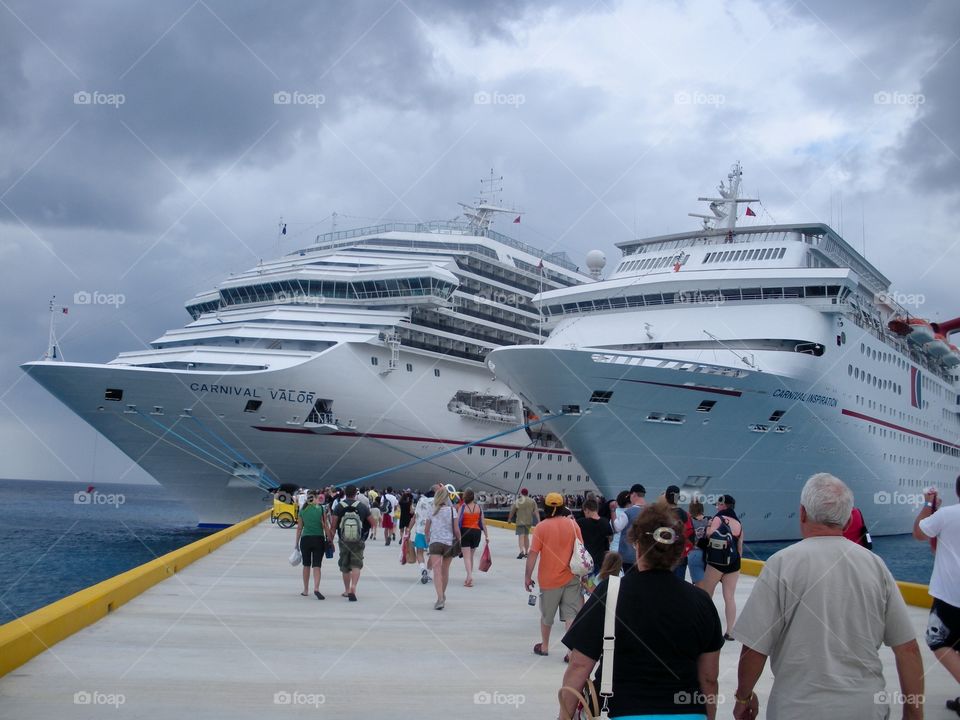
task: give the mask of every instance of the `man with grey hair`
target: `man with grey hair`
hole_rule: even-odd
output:
[[[777,552],[767,561],[734,628],[733,636],[743,644],[739,665],[734,718],[751,720],[757,716],[759,704],[754,688],[770,655],[774,680],[766,717],[775,720],[832,717],[881,720],[890,716],[879,650],[881,643],[892,647],[901,684],[903,719],[921,718],[924,686],[922,662],[912,623],[893,577],[881,559],[867,549],[846,540],[841,533],[852,515],[853,494],[842,481],[824,472],[809,478],[801,492],[800,523],[802,541]]]

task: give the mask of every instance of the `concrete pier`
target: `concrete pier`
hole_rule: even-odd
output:
[[[557,623],[548,658],[533,656],[532,645],[539,640],[538,608],[528,606],[522,583],[523,569],[512,531],[491,528],[494,563],[490,573],[475,573],[475,587],[465,589],[463,561],[454,560],[445,610],[435,612],[433,586],[420,584],[416,566],[400,566],[398,546],[369,541],[356,604],[345,600],[336,561],[325,561],[321,588],[326,600],[301,596],[300,569],[287,564],[295,533],[263,522],[0,679],[0,718],[43,720],[135,717],[139,719],[186,717],[193,719],[340,718],[556,718],[556,696],[564,669],[561,624]],[[949,717],[943,702],[960,691],[922,643],[927,610],[910,608],[923,651],[926,676],[927,717]],[[728,642],[722,653],[718,718],[731,718],[740,644]],[[881,649],[890,694],[899,689],[891,651]],[[741,608],[756,579],[743,575],[737,589]],[[768,667],[758,689],[763,702],[773,680]],[[723,614],[719,590],[715,599]]]

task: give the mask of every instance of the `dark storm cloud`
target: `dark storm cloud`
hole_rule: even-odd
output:
[[[899,151],[899,159],[911,169],[924,190],[960,194],[960,83],[960,7],[955,3],[942,2],[936,4],[925,13],[923,27],[934,54],[930,67],[923,77],[919,91],[924,99],[917,119],[907,134]]]
[[[821,25],[825,43],[843,43],[856,58],[860,68],[842,77],[810,77],[809,84],[821,98],[828,97],[836,104],[862,105],[864,112],[913,112],[916,116],[909,128],[891,150],[894,169],[905,168],[909,179],[916,180],[924,189],[960,195],[960,84],[960,5],[952,0],[934,0],[921,4],[904,3],[897,0],[868,0],[838,3],[830,0],[809,0],[790,6],[790,13],[808,21],[812,18]],[[908,79],[899,74],[907,60],[916,63],[919,85],[907,85]]]
[[[180,186],[176,176],[209,173],[213,176],[234,165],[272,167],[314,140],[324,123],[333,123],[365,104],[385,103],[391,107],[442,113],[456,95],[440,81],[428,41],[425,19],[461,16],[474,35],[505,34],[505,23],[524,12],[524,5],[504,2],[494,5],[389,2],[339,3],[245,3],[201,2],[74,5],[22,2],[10,4],[0,28],[0,130],[8,147],[0,174],[0,193],[9,210],[0,205],[0,219],[11,221],[11,212],[28,224],[133,229],[151,227],[157,205]],[[104,93],[89,104],[76,104],[75,93]],[[275,93],[290,92],[291,104],[276,104]]]

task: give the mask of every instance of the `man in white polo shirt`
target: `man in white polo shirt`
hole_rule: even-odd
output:
[[[906,720],[923,717],[923,671],[920,653],[906,605],[892,576],[880,557],[843,537],[842,531],[850,519],[854,498],[848,487],[834,476],[824,473],[812,476],[803,487],[800,500],[800,527],[803,540],[775,553],[765,565],[731,634],[743,644],[738,671],[739,684],[734,699],[734,718],[752,720],[758,716],[759,703],[754,689],[769,656],[774,676],[766,717],[772,720],[809,720],[813,718],[840,718],[848,720],[882,720],[891,716],[882,665],[878,651],[882,643],[892,648],[901,685],[902,717]]]
[[[929,587],[929,594],[934,597],[926,634],[927,644],[942,665],[960,682],[960,591],[960,504],[939,508],[941,500],[935,489],[929,488],[924,494],[925,503],[914,522],[913,537],[924,542],[936,538],[934,566]],[[960,714],[960,699],[947,701],[947,707]],[[960,498],[960,476],[956,482],[956,492]]]

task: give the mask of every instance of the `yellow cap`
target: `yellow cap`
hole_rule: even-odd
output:
[[[565,502],[564,497],[559,493],[555,492],[551,492],[546,495],[544,502],[545,505],[551,507],[560,507],[564,506]]]

